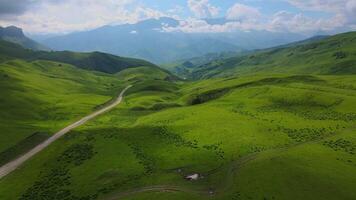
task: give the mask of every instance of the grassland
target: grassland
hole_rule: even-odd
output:
[[[355,47],[356,39],[356,32],[350,32],[315,40],[311,40],[292,44],[268,49],[260,50],[248,53],[244,52],[239,55],[224,59],[217,59],[211,62],[197,66],[189,70],[189,74],[184,75],[190,78],[195,79],[217,77],[227,77],[236,74],[243,75],[260,73],[261,74],[270,73],[293,74],[317,74],[332,75],[339,74],[341,75],[356,74],[355,67],[356,51]]]
[[[69,123],[93,111],[95,107],[110,100],[113,96],[117,94],[123,85],[121,82],[112,75],[82,70],[70,65],[47,61],[40,61],[28,62],[21,60],[12,60],[0,64],[0,89],[1,93],[0,100],[0,124],[1,128],[0,143],[0,152],[3,152],[0,157],[0,164],[9,160],[5,158],[9,151],[13,154],[18,154],[38,143],[42,140],[46,139],[45,135],[49,135],[62,128]],[[14,148],[19,143],[24,143],[29,147],[22,149]]]
[[[23,166],[0,181],[0,199],[40,200],[140,199],[214,199],[218,200],[243,199],[356,199],[356,175],[356,83],[354,46],[354,32],[325,39],[262,51],[249,61],[239,61],[233,58],[227,62],[199,75],[202,80],[192,82],[182,81],[166,72],[153,66],[129,68],[114,74],[106,74],[81,70],[70,65],[48,61],[33,61],[13,60],[0,64],[0,88],[6,98],[1,97],[1,127],[9,133],[0,137],[13,142],[2,142],[7,158],[27,149],[31,141],[42,141],[49,134],[78,117],[86,114],[106,102],[125,85],[134,85],[127,92],[123,103],[111,111],[74,130],[28,161]],[[185,176],[198,173],[198,180],[188,181]],[[255,65],[248,63],[242,66],[241,62],[259,62]],[[294,52],[287,59],[287,52]]]
[[[355,76],[334,76],[270,75],[237,78],[215,79],[189,83],[169,82],[156,78],[149,80],[150,86],[144,87],[137,82],[126,98],[124,104],[64,137],[26,164],[19,170],[0,181],[0,199],[115,199],[120,197],[124,199],[338,199],[353,199],[356,195],[354,191],[356,177],[351,175],[356,173],[356,139],[354,135],[355,130],[356,112],[354,105],[356,92]],[[183,176],[198,172],[202,178],[196,181],[186,181]],[[133,75],[124,71],[118,77]]]

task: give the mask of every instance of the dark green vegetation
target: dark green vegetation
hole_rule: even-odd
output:
[[[236,56],[238,53],[237,51],[235,52],[230,52],[214,53],[210,53],[200,57],[196,57],[189,59],[185,59],[174,62],[175,63],[162,64],[161,67],[167,69],[181,77],[185,78],[189,78],[191,73],[194,72],[194,71],[197,66],[201,66],[207,64],[211,62],[216,62],[219,60],[223,60],[232,57]]]
[[[224,59],[216,59],[210,63],[206,63],[192,69],[190,69],[189,74],[185,73],[183,75],[193,79],[233,76],[235,74],[244,75],[253,73],[254,74],[258,73],[259,74],[268,73],[281,74],[285,73],[292,74],[327,74],[331,75],[340,74],[355,74],[356,72],[355,66],[356,54],[355,44],[356,40],[356,32],[351,32],[329,37],[321,37],[270,49],[257,51],[249,53],[244,53],[240,55]]]
[[[134,84],[126,93],[124,102],[113,110],[72,131],[26,163],[19,169],[0,181],[0,199],[44,200],[69,199],[214,199],[222,200],[245,199],[355,199],[356,195],[356,151],[356,77],[352,72],[356,66],[340,69],[343,73],[334,73],[330,71],[326,74],[312,70],[313,73],[281,72],[277,74],[267,64],[265,70],[253,75],[249,73],[192,82],[182,82],[156,67],[141,67],[125,69],[113,75],[80,70],[80,73],[88,72],[88,77],[79,76],[86,85],[76,84],[65,88],[73,91],[67,97],[78,101],[68,103],[64,98],[62,109],[72,109],[71,112],[77,112],[75,108],[86,101],[76,96],[78,86],[83,95],[103,95],[101,103],[92,101],[85,111],[95,109],[94,102],[98,105],[110,100],[109,96],[127,84]],[[346,34],[318,41],[326,46],[337,38],[341,40],[353,41],[353,34]],[[352,44],[348,44],[349,50],[344,47],[322,55],[332,55],[340,51],[347,52],[347,59],[353,60]],[[63,112],[48,112],[53,118],[53,125],[63,116]],[[195,173],[199,174],[198,180],[188,181],[184,177]],[[95,82],[86,82],[93,76],[102,78],[102,85]],[[63,69],[60,67],[49,67],[51,62],[44,62],[41,69]],[[48,128],[54,127],[46,121],[40,120],[36,123]],[[7,62],[8,70],[14,68],[15,61]],[[331,61],[325,58],[319,61],[331,64],[327,69],[332,68]],[[343,53],[332,58],[336,64]],[[298,44],[287,47],[291,49],[300,48]],[[36,63],[31,63],[30,69],[36,69]],[[303,69],[309,69],[305,61]],[[226,69],[233,74],[234,69]],[[290,63],[298,62],[291,58]],[[23,122],[21,118],[10,122],[18,121]],[[315,55],[312,50],[308,55]],[[73,71],[79,70],[68,66]],[[54,94],[49,93],[47,99]],[[311,68],[317,66],[312,63]]]
[[[18,142],[18,143],[11,147],[0,153],[0,165],[3,165],[9,162],[13,159],[19,155],[21,155],[32,149],[33,147],[49,138],[49,134],[37,132],[33,134]]]
[[[99,71],[109,73],[115,73],[127,68],[130,68],[140,66],[145,66],[156,67],[153,64],[146,61],[137,59],[120,57],[98,52],[88,53],[78,53],[66,51],[57,52],[55,51],[48,52],[44,51],[34,51],[22,48],[18,45],[2,40],[0,40],[0,61],[4,60],[15,59],[22,59],[28,61],[44,60],[51,61],[59,62],[69,64],[84,69]]]

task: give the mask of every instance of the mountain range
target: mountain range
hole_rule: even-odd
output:
[[[155,63],[167,63],[178,60],[201,56],[210,53],[214,53],[226,51],[238,51],[265,48],[297,41],[306,38],[302,35],[289,33],[282,33],[263,31],[251,31],[247,32],[241,31],[222,33],[187,33],[179,31],[171,32],[164,31],[162,27],[175,27],[179,26],[180,21],[170,18],[165,17],[157,19],[149,19],[133,24],[125,24],[121,25],[105,26],[92,30],[72,33],[64,35],[46,38],[40,41],[47,46],[55,50],[88,51],[100,51],[117,55],[134,57],[148,60]],[[214,24],[219,23],[219,21],[206,20],[207,23]]]

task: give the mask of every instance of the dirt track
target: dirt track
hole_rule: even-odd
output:
[[[73,129],[78,127],[101,114],[102,114],[112,109],[116,106],[121,103],[123,96],[127,89],[131,88],[131,84],[124,89],[122,91],[115,101],[114,101],[108,105],[97,111],[68,126],[56,133],[45,141],[35,147],[26,153],[12,161],[0,167],[0,179],[1,179],[19,167],[25,162],[38,153],[44,149],[52,143]]]

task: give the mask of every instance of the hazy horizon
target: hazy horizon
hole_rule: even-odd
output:
[[[266,1],[252,0],[240,0],[236,1],[226,0],[176,0],[172,1],[132,0],[115,1],[111,0],[98,1],[70,0],[59,1],[53,0],[42,0],[34,1],[30,0],[18,1],[0,0],[0,26],[8,26],[12,25],[22,28],[29,35],[55,35],[95,29],[107,25],[132,24],[145,20],[154,18],[167,17],[173,18],[179,22],[179,26],[170,26],[164,23],[158,31],[167,32],[204,33],[226,33],[240,31],[263,31],[300,34],[308,36],[320,34],[332,34],[356,30],[356,0],[342,0],[338,1],[330,0],[325,1],[317,0],[308,1],[286,0],[270,0]]]

